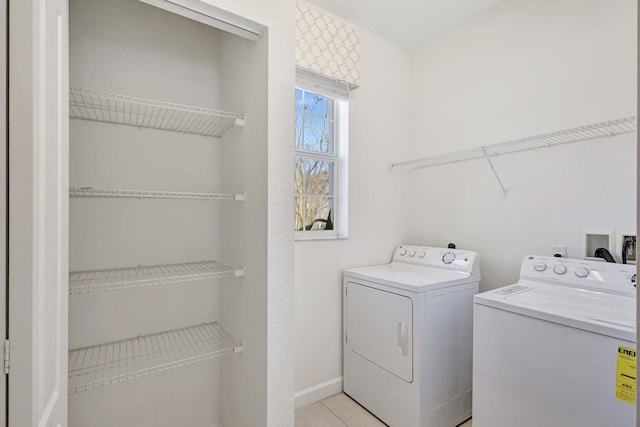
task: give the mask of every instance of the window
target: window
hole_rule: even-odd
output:
[[[297,239],[314,239],[346,238],[347,222],[346,184],[347,170],[346,156],[347,140],[348,106],[347,100],[321,92],[322,87],[303,85],[298,81],[300,87],[296,88],[295,131],[296,154],[295,159],[295,192],[294,199],[295,211],[294,224]]]

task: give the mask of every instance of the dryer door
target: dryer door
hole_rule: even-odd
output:
[[[407,382],[413,382],[413,301],[408,297],[377,289],[352,282],[346,282],[345,302],[346,308],[345,314],[346,344],[348,349]]]

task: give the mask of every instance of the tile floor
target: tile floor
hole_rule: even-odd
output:
[[[387,426],[353,400],[343,393],[339,393],[320,402],[298,409],[295,413],[295,427],[384,427]],[[471,419],[459,427],[472,427]]]

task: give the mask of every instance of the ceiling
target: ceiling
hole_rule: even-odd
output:
[[[422,45],[427,39],[448,29],[456,26],[496,4],[502,0],[396,0],[392,1],[384,0],[307,0],[308,2],[337,16],[357,26],[377,34],[386,39],[412,50]]]

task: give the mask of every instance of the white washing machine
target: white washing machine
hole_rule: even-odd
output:
[[[519,283],[476,295],[474,313],[473,427],[556,427],[635,427],[636,277],[636,266],[601,262],[537,256],[526,256],[522,264]]]
[[[343,345],[344,392],[391,427],[455,427],[471,416],[472,360],[472,319],[473,297],[478,291],[480,276],[478,256],[476,252],[417,246],[401,245],[395,251],[392,262],[388,264],[345,270],[343,280],[344,304]]]

